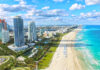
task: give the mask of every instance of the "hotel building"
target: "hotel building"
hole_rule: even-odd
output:
[[[36,26],[34,22],[30,22],[28,25],[28,38],[29,42],[36,41],[37,39]]]

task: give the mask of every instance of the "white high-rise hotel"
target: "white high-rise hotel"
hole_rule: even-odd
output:
[[[36,27],[35,23],[33,21],[29,23],[28,26],[28,38],[29,42],[36,41],[37,40]]]

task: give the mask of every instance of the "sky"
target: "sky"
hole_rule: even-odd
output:
[[[35,25],[61,25],[74,24],[95,25],[100,25],[100,0],[0,0],[0,18],[2,19],[6,19],[6,20],[9,25],[13,25],[13,18],[16,16],[21,16],[23,18],[24,22],[25,26],[26,25],[31,21],[33,21],[37,24]]]

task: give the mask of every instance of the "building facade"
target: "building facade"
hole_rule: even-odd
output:
[[[9,35],[9,31],[4,29],[2,29],[2,43],[4,43],[4,44],[8,42],[9,42],[10,38]]]
[[[0,23],[0,40],[2,40],[2,23]]]
[[[0,18],[0,40],[2,40],[2,20]]]
[[[6,24],[5,19],[0,19],[0,41],[1,39],[2,43],[5,43],[9,42],[9,32],[7,28],[7,22]]]
[[[37,39],[36,26],[34,22],[33,21],[29,23],[28,26],[28,38],[29,42],[36,41]]]
[[[20,16],[16,16],[14,19],[14,45],[18,47],[24,46],[24,33],[23,20]]]

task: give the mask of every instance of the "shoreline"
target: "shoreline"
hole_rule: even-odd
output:
[[[87,70],[87,68],[83,60],[84,60],[84,57],[81,52],[75,49],[74,45],[76,37],[76,35],[83,29],[75,29],[75,30],[64,36],[63,37],[55,53],[53,57],[50,65],[46,70]]]

